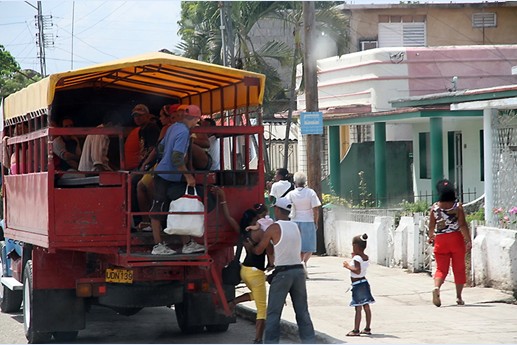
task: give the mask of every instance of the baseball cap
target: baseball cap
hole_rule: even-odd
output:
[[[292,205],[290,200],[284,197],[283,197],[276,199],[274,206],[277,207],[281,208],[287,211],[291,211]]]
[[[139,104],[135,106],[132,111],[132,115],[135,114],[144,115],[149,113],[149,111],[148,107],[143,104]]]
[[[173,104],[169,105],[165,105],[164,108],[166,114],[170,116],[172,113],[177,112],[179,107],[180,107],[180,104]]]
[[[182,111],[182,109],[185,113],[185,115],[193,116],[194,117],[201,117],[201,112],[200,108],[196,105],[180,105],[178,109],[178,111]]]

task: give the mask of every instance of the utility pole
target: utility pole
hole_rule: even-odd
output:
[[[221,49],[223,66],[235,67],[234,50],[234,42],[233,29],[231,17],[231,2],[223,1],[219,1],[220,19],[221,41],[222,39]]]
[[[52,16],[43,16],[42,11],[41,1],[37,1],[37,6],[33,5],[27,1],[25,1],[27,4],[37,10],[37,15],[35,16],[36,24],[38,31],[36,35],[37,40],[36,43],[39,48],[39,52],[38,56],[40,61],[40,72],[42,77],[46,77],[46,59],[45,48],[54,44],[53,38],[53,34],[46,34],[45,31],[46,30],[53,26],[52,22]]]
[[[314,55],[315,39],[315,5],[313,1],[303,1],[303,7],[304,25],[305,35],[304,39],[305,43],[303,67],[304,69],[305,87],[306,107],[305,111],[310,112],[315,112],[319,111],[317,82],[317,62]],[[309,162],[307,174],[310,187],[314,190],[320,199],[322,199],[321,168],[321,135],[311,134],[307,134],[307,162]],[[317,253],[322,254],[326,252],[324,243],[323,226],[323,215],[321,210],[319,221],[317,225]]]

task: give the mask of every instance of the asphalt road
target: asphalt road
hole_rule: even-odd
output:
[[[204,332],[199,334],[189,335],[182,334],[176,322],[175,311],[166,307],[147,308],[132,316],[122,316],[109,309],[100,307],[93,307],[87,315],[86,329],[80,331],[78,337],[73,343],[78,344],[157,344],[161,343],[178,344],[233,344],[252,343],[254,336],[254,323],[238,317],[236,324],[231,324],[227,332],[219,333]],[[24,334],[23,323],[23,316],[21,310],[17,313],[7,314],[0,313],[0,344],[27,344]],[[281,343],[295,343],[293,339],[285,338]]]

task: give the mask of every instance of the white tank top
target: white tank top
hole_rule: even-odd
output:
[[[274,246],[275,266],[281,266],[301,264],[301,236],[298,227],[295,222],[279,220],[276,223],[280,226],[281,232],[280,240]]]

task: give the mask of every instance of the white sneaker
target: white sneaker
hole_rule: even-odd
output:
[[[147,226],[141,229],[143,230],[141,231],[146,232],[152,232],[152,228],[151,226]]]
[[[153,255],[171,255],[176,254],[176,251],[168,247],[163,243],[159,243],[154,246],[151,253]]]
[[[182,251],[183,254],[188,254],[192,253],[201,252],[205,251],[205,247],[192,240],[191,241],[183,246]]]

